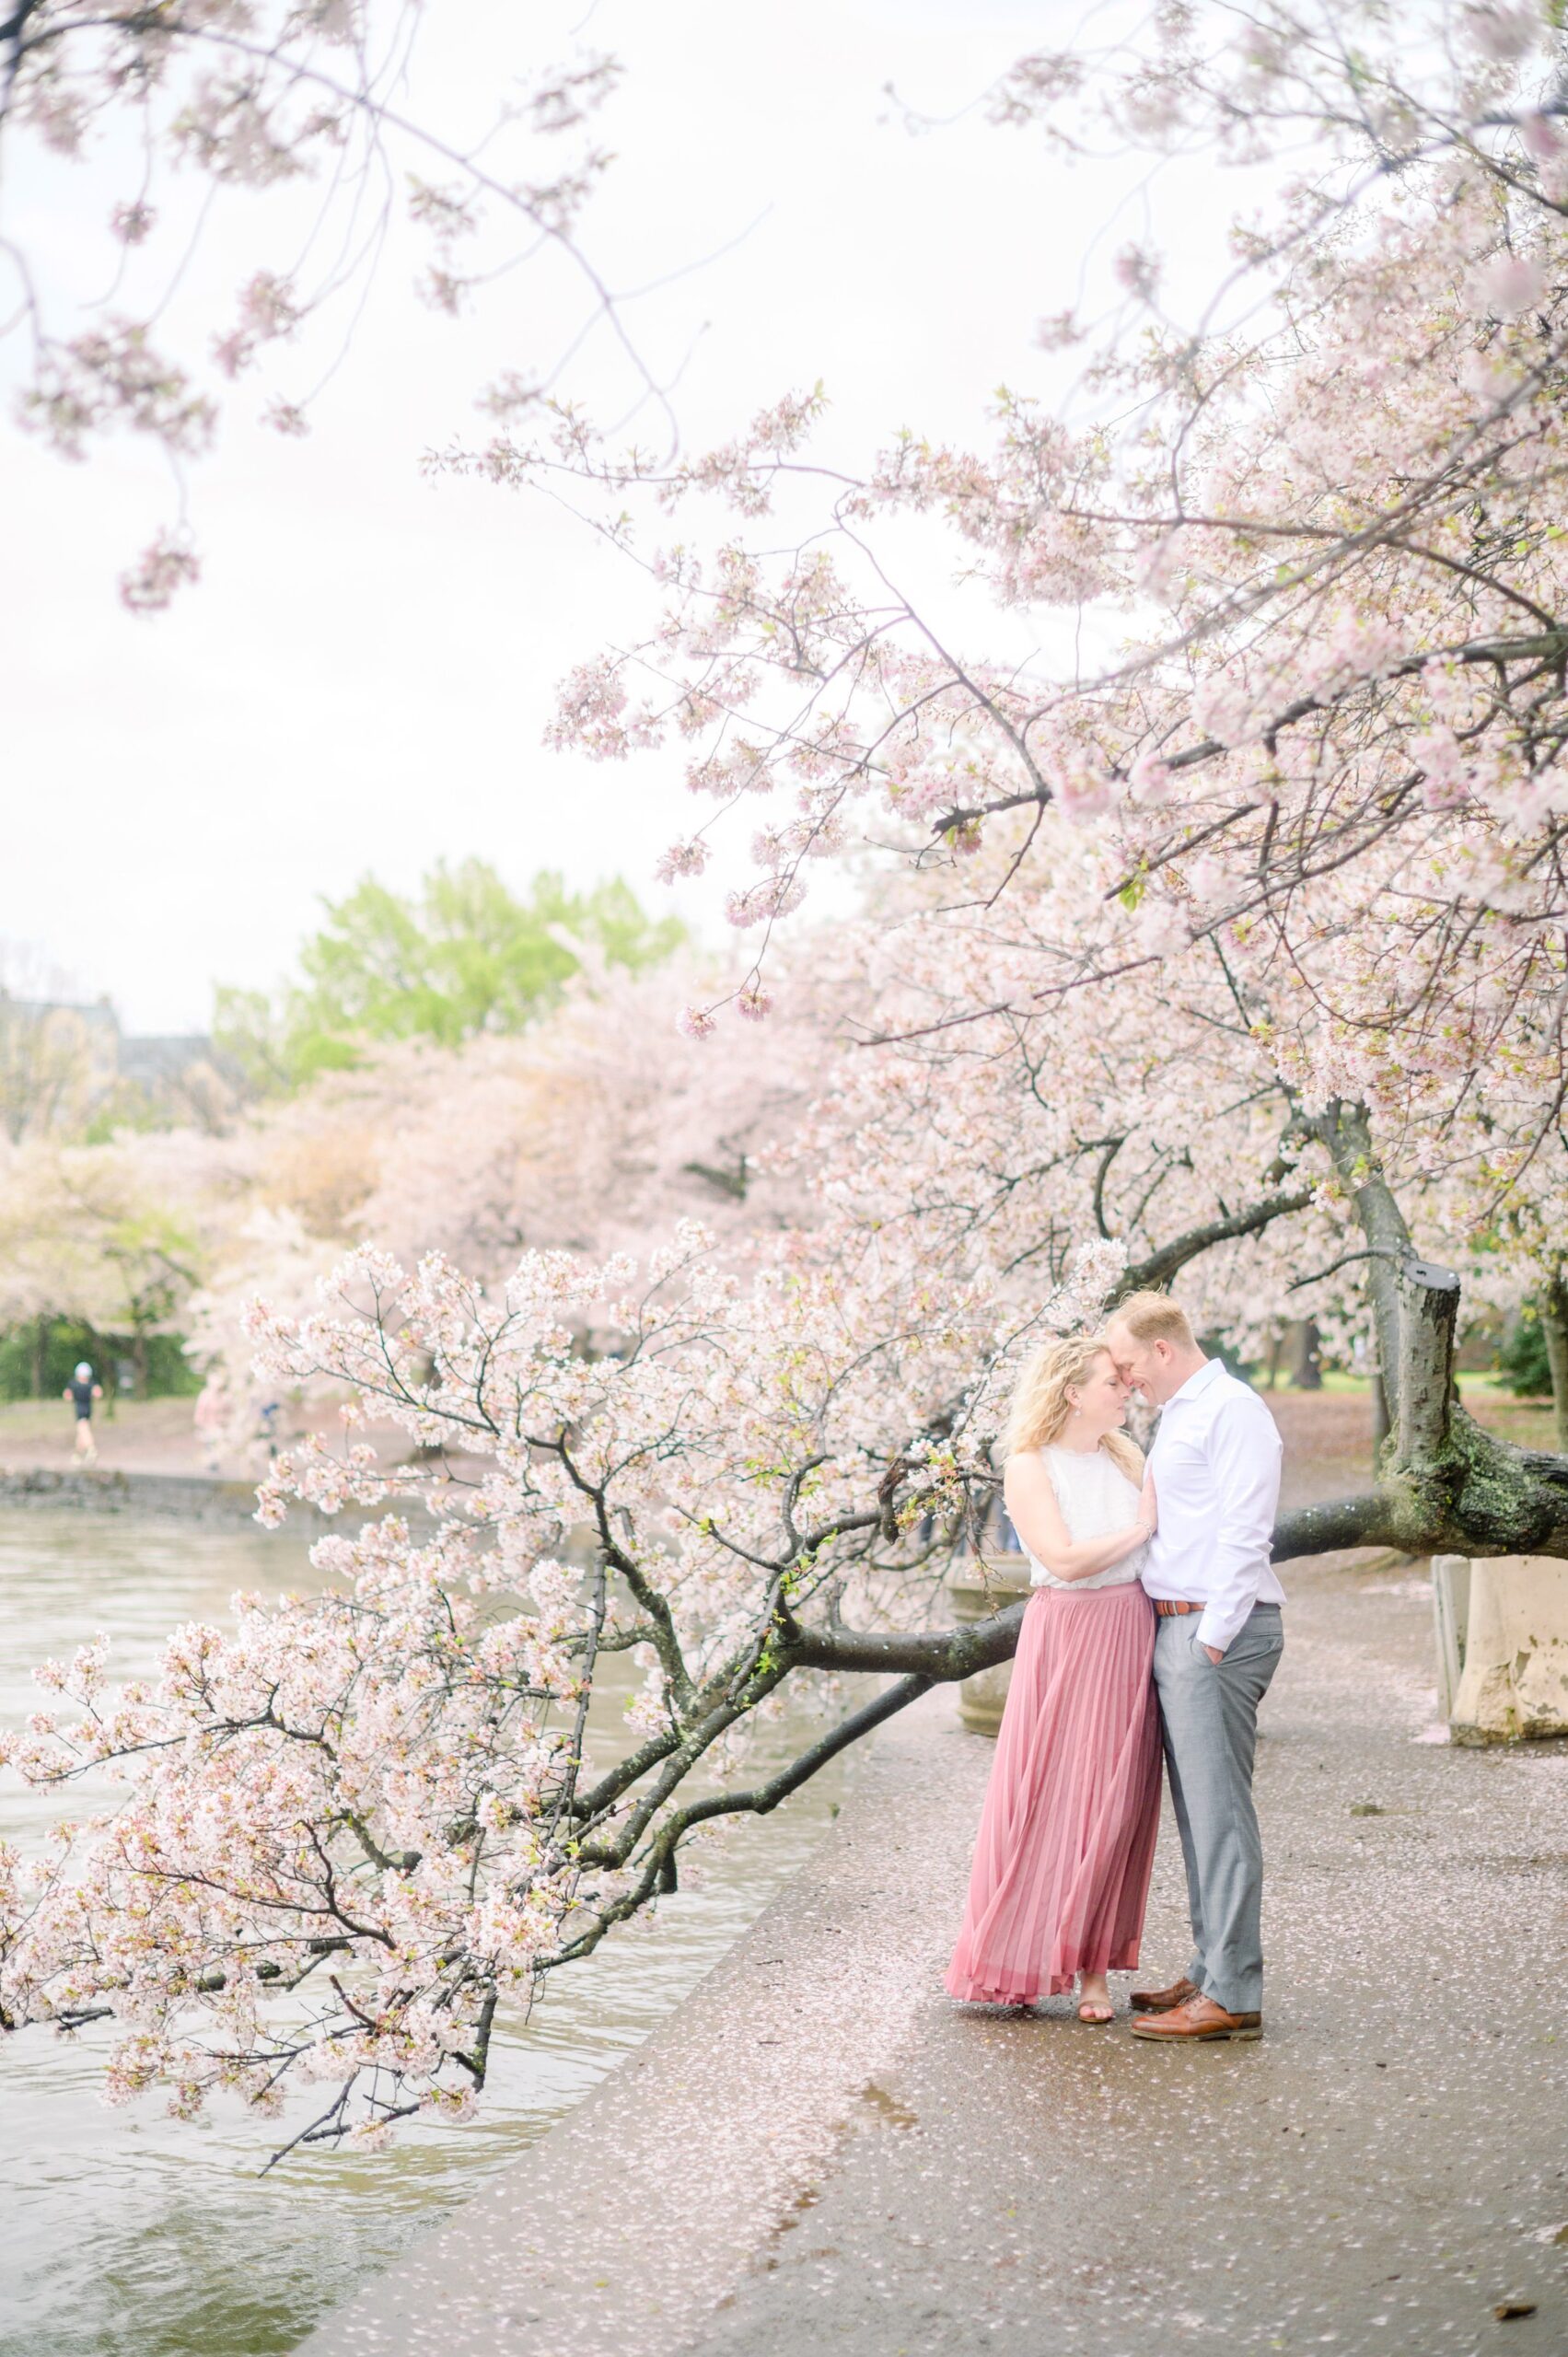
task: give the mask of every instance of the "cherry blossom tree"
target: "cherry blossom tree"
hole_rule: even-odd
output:
[[[313,1550],[330,1592],[270,1609],[242,1603],[237,1630],[180,1631],[156,1681],[110,1699],[99,1648],[43,1675],[59,1697],[6,1752],[30,1780],[46,1784],[108,1763],[132,1789],[75,1858],[67,1842],[29,1873],[14,1863],[3,1956],[6,2017],[79,2023],[109,2011],[125,2026],[110,2075],[119,2095],[166,2081],[182,2112],[224,2088],[271,2112],[288,2080],[325,2082],[326,2104],[301,2134],[376,2133],[416,2107],[459,2117],[482,2081],[494,2013],[674,1885],[681,1842],[728,1814],[773,1807],[822,1763],[949,1670],[953,1641],[911,1625],[947,1552],[939,1536],[977,1469],[971,1400],[946,1410],[995,1348],[994,1305],[982,1290],[933,1283],[871,1237],[781,1240],[749,1278],[718,1265],[702,1231],[687,1226],[635,1285],[631,1263],[531,1251],[492,1295],[431,1255],[412,1276],[372,1249],[341,1266],[317,1315],[251,1319],[261,1363],[283,1382],[329,1376],[353,1388],[356,1417],[393,1418],[425,1449],[459,1449],[477,1473],[427,1458],[392,1474],[352,1433],[343,1453],[317,1440],[280,1457],[261,1497],[268,1521],[295,1495],[334,1514],[351,1504],[393,1510]],[[902,1674],[760,1787],[736,1783],[745,1735],[787,1678],[869,1668]],[[587,1732],[596,1662],[628,1650],[645,1671],[625,1746],[596,1748]],[[1045,1314],[1071,1323],[1086,1305],[1063,1288]],[[585,1353],[585,1325],[611,1345]]]
[[[714,815],[671,847],[668,873],[697,872],[726,815],[761,812],[731,918],[761,946],[682,1019],[719,1052],[788,989],[776,935],[819,862],[884,853],[873,923],[842,937],[862,1031],[784,1158],[812,1185],[811,1221],[719,1244],[689,1225],[645,1267],[535,1246],[491,1273],[365,1248],[341,1263],[316,1311],[255,1307],[247,1330],[267,1380],[346,1390],[346,1441],[285,1451],[262,1497],[373,1518],[315,1547],[328,1593],[176,1638],[157,1683],[115,1699],[96,1651],[47,1674],[61,1698],[8,1752],[40,1783],[109,1767],[130,1787],[114,1817],[34,1868],[8,1861],[0,1968],[8,2019],[118,2017],[117,2092],[166,2083],[183,2110],[228,2087],[266,2112],[297,2079],[323,2084],[304,2137],[377,2136],[410,2110],[461,2111],[482,2083],[494,2018],[672,1887],[683,1848],[729,1815],[763,1812],[930,1684],[1007,1657],[1020,1612],[953,1631],[935,1596],[947,1553],[993,1495],[999,1402],[1030,1340],[1096,1316],[1122,1285],[1165,1280],[1233,1331],[1297,1303],[1373,1327],[1392,1425],[1370,1491],[1281,1517],[1278,1555],[1365,1545],[1568,1554],[1568,1458],[1508,1447],[1463,1415],[1452,1387],[1460,1279],[1435,1257],[1523,1260],[1559,1227],[1564,970],[1560,751],[1568,634],[1560,620],[1564,166],[1555,32],[1531,7],[1431,9],[1415,30],[1353,0],[1294,6],[1167,8],[1133,47],[1024,60],[993,94],[1000,134],[1098,137],[1299,170],[1193,318],[1167,309],[1159,255],[1125,252],[1114,317],[1052,321],[1045,341],[1090,356],[1074,401],[1005,397],[989,452],[902,439],[860,470],[815,457],[821,397],[778,401],[728,447],[678,464],[611,448],[578,410],[513,384],[495,390],[496,437],[450,466],[574,494],[636,556],[638,504],[683,510],[681,540],[645,554],[659,604],[644,642],[590,657],[566,684],[557,735],[604,758],[679,758]],[[824,1733],[777,1776],[747,1780],[746,1736],[785,1684],[827,1690]],[[621,1745],[589,1739],[595,1666],[623,1650],[644,1679]],[[898,584],[912,532],[965,572],[970,598],[935,611]],[[419,1454],[389,1468],[363,1428],[389,1418]],[[978,598],[993,649],[957,643]],[[890,1680],[845,1707],[843,1680]]]
[[[849,981],[805,970],[768,1034],[765,1058],[744,1029],[700,1048],[678,1028],[682,1006],[713,987],[713,972],[692,955],[640,974],[580,946],[581,967],[559,1005],[523,1032],[479,1035],[453,1051],[424,1042],[364,1046],[352,1067],[326,1071],[295,1097],[257,1108],[233,1140],[227,1182],[212,1213],[215,1238],[185,1319],[192,1354],[209,1377],[203,1426],[221,1452],[245,1449],[276,1383],[254,1376],[244,1311],[255,1295],[300,1313],[346,1248],[368,1240],[412,1264],[436,1249],[484,1285],[503,1283],[525,1248],[572,1248],[592,1256],[648,1250],[683,1217],[703,1216],[721,1238],[797,1223],[811,1212],[803,1170],[774,1166],[773,1152],[799,1124],[829,1056]],[[338,1388],[320,1381],[300,1391],[295,1406],[314,1415]]]
[[[453,1050],[427,1041],[360,1044],[352,1065],[325,1071],[297,1095],[253,1106],[216,1134],[203,1128],[124,1129],[90,1146],[41,1136],[0,1145],[0,1317],[8,1324],[64,1316],[126,1341],[134,1358],[149,1333],[179,1331],[209,1383],[198,1421],[215,1462],[247,1456],[278,1386],[254,1376],[243,1311],[254,1295],[300,1313],[343,1250],[367,1239],[410,1261],[438,1248],[483,1283],[502,1283],[526,1246],[645,1251],[683,1216],[704,1215],[721,1237],[746,1235],[811,1215],[803,1173],[770,1166],[770,1151],[797,1125],[831,1051],[838,984],[803,973],[759,1056],[746,1029],[702,1049],[678,1028],[682,1007],[713,987],[713,971],[693,956],[640,972],[582,943],[570,959],[577,968],[558,1003],[523,1031],[482,1033]],[[337,1395],[320,1384],[291,1404],[315,1416]]]
[[[212,1265],[240,1183],[240,1158],[235,1142],[193,1130],[122,1133],[99,1144],[58,1144],[44,1137],[0,1148],[0,1317],[7,1326],[58,1317],[78,1322],[123,1346],[145,1383],[149,1338],[180,1330],[191,1297]]]
[[[763,807],[753,881],[731,896],[731,920],[762,938],[805,898],[813,863],[889,841],[1000,931],[1063,860],[1079,885],[992,995],[956,990],[892,1039],[1060,1016],[1077,994],[1099,1010],[1131,990],[1157,1047],[1185,1064],[1191,951],[1206,947],[1235,1039],[1263,1047],[1296,1144],[1311,1145],[1353,1231],[1323,1277],[1360,1267],[1396,1432],[1378,1491],[1321,1518],[1325,1537],[1493,1552],[1562,1544],[1564,1468],[1493,1442],[1450,1407],[1458,1277],[1417,1250],[1442,1197],[1495,1230],[1526,1173],[1561,1203],[1564,945],[1562,385],[1568,164],[1558,33],[1533,7],[1431,9],[1412,23],[1336,4],[1163,11],[1144,43],[1024,60],[993,94],[997,120],[1079,146],[1105,129],[1157,157],[1181,147],[1254,166],[1294,150],[1311,159],[1266,221],[1236,229],[1234,270],[1189,317],[1166,299],[1163,257],[1129,249],[1113,316],[1048,321],[1045,343],[1088,348],[1076,408],[1005,394],[989,451],[900,438],[865,469],[813,456],[825,424],[820,391],[775,402],[728,446],[672,468],[596,437],[579,413],[534,419],[448,463],[507,484],[572,482],[583,496],[692,512],[682,539],[650,558],[661,608],[646,639],[587,661],[564,685],[557,735],[604,760],[686,745],[686,783],[714,812],[668,853],[669,872],[700,871],[728,813]],[[990,594],[993,635],[1011,613],[1035,620],[1048,652],[1027,663],[969,646],[901,582],[913,528],[924,527]],[[725,536],[705,547],[696,510],[726,507]],[[1082,836],[1081,865],[1047,821],[1056,813]],[[761,959],[741,963],[739,990],[760,987]]]

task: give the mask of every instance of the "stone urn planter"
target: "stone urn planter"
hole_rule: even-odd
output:
[[[1568,1735],[1568,1562],[1551,1558],[1473,1559],[1457,1646],[1458,1677],[1453,1682],[1449,1719],[1451,1740],[1469,1746]],[[1438,1564],[1456,1561],[1441,1557],[1434,1564],[1434,1588],[1439,1578]],[[1440,1647],[1444,1615],[1439,1605]]]
[[[961,1625],[978,1623],[1027,1597],[1030,1592],[1030,1567],[1027,1556],[999,1550],[955,1557],[947,1583],[954,1621]],[[1012,1665],[1010,1660],[966,1678],[959,1683],[959,1715],[964,1727],[994,1738],[999,1728],[1010,1680]]]

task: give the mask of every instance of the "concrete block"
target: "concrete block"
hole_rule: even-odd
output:
[[[1455,1742],[1476,1745],[1568,1735],[1568,1563],[1552,1557],[1480,1559],[1471,1563],[1463,1666],[1451,1711],[1450,1732]]]
[[[954,1620],[960,1626],[989,1619],[1031,1594],[1030,1565],[1025,1555],[1000,1551],[957,1558],[947,1582]],[[961,1680],[959,1688],[959,1717],[965,1728],[994,1737],[999,1729],[1011,1678],[1011,1660]]]
[[[1446,1719],[1451,1718],[1463,1671],[1468,1631],[1471,1560],[1458,1555],[1436,1555],[1431,1564],[1438,1673],[1439,1713]]]

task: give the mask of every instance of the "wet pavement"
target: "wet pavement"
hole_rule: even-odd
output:
[[[1177,2349],[1418,2352],[1568,2349],[1568,1747],[1475,1754],[1419,1740],[1431,1716],[1431,1624],[1426,1579],[1301,1566],[1290,1573],[1287,1657],[1266,1706],[1257,1788],[1268,1853],[1266,2038],[1260,2044],[1151,2051],[1119,2020],[1107,2030],[1079,2026],[1063,1998],[1028,2018],[957,2010],[931,1992],[905,2054],[733,2301],[691,2346],[704,2357],[927,2357],[1081,2349],[1101,2357],[1150,2357]],[[1144,1956],[1159,1980],[1186,1964],[1179,1852],[1167,1812]]]
[[[1326,1563],[1287,1567],[1287,1655],[1265,1706],[1258,1785],[1268,1861],[1266,2035],[1260,2044],[1169,2051],[1133,2041],[1123,2005],[1109,2029],[1080,2026],[1062,1999],[1026,2017],[954,2008],[940,1991],[993,1747],[958,1730],[950,1695],[935,1695],[878,1737],[835,1831],[812,1863],[670,2021],[515,2170],[308,2341],[313,2357],[376,2351],[520,2351],[538,2357],[964,2357],[1080,2350],[1102,2357],[1165,2357],[1172,2350],[1383,2351],[1385,2357],[1568,2351],[1568,1745],[1476,1753],[1433,1741],[1433,1634],[1426,1577]],[[1144,1957],[1151,1978],[1171,1978],[1187,1960],[1179,1852],[1167,1814]]]

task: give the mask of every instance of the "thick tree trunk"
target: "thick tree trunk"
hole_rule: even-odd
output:
[[[1376,1539],[1417,1553],[1568,1555],[1568,1457],[1516,1448],[1479,1427],[1458,1401],[1453,1363],[1460,1286],[1455,1273],[1422,1261],[1413,1250],[1407,1225],[1378,1163],[1365,1107],[1331,1105],[1316,1125],[1354,1203],[1366,1248],[1381,1372],[1393,1434],[1376,1492]]]
[[[1561,1271],[1551,1280],[1540,1299],[1539,1309],[1551,1380],[1555,1412],[1555,1437],[1558,1449],[1568,1454],[1568,1281]]]
[[[1397,1383],[1397,1415],[1394,1401],[1388,1403],[1395,1421],[1398,1462],[1402,1468],[1424,1471],[1438,1467],[1450,1450],[1452,1408],[1457,1402],[1454,1353],[1460,1284],[1456,1273],[1406,1256],[1399,1265],[1400,1345]]]

